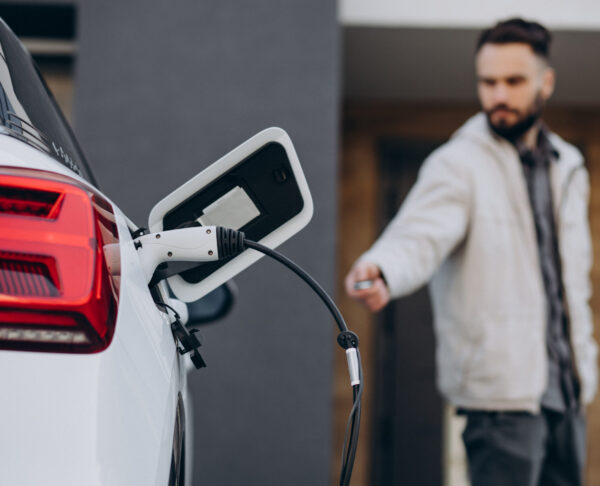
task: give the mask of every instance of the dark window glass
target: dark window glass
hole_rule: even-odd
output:
[[[15,137],[48,154],[72,170],[95,184],[94,178],[78,143],[71,129],[42,78],[30,55],[7,25],[0,20],[0,123],[8,135]]]

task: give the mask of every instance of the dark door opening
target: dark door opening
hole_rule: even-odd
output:
[[[424,288],[407,297],[396,300],[381,313],[378,319],[376,335],[375,391],[374,412],[372,482],[374,486],[404,485],[435,486],[443,484],[442,458],[443,416],[443,403],[435,388],[435,346],[428,290]],[[380,184],[380,231],[396,213],[415,180],[422,162],[440,143],[429,141],[406,140],[397,138],[384,138],[379,140],[378,149]]]

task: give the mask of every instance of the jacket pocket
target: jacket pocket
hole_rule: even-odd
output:
[[[465,396],[476,400],[487,401],[500,400],[498,401],[523,400],[540,397],[546,384],[546,357],[544,331],[540,327],[540,319],[527,318],[521,319],[498,318],[482,326],[484,330],[481,340],[470,353],[470,358],[466,361],[462,378],[461,389]]]

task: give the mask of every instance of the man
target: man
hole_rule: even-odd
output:
[[[548,130],[540,119],[542,108],[554,90],[555,73],[548,64],[550,35],[540,24],[513,18],[483,32],[476,48],[476,67],[479,98],[483,111],[466,122],[450,140],[425,160],[416,183],[399,212],[373,247],[358,260],[344,281],[348,294],[376,312],[394,298],[407,294],[430,281],[437,346],[438,385],[443,395],[468,417],[464,437],[472,485],[581,485],[585,455],[585,429],[583,408],[595,395],[597,347],[592,337],[589,273],[591,265],[591,249],[587,216],[588,178],[579,151]]]

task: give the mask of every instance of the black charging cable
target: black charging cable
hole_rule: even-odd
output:
[[[363,378],[362,365],[358,348],[358,336],[349,330],[338,308],[323,288],[306,272],[302,268],[280,253],[259,243],[246,239],[244,233],[226,228],[216,227],[219,257],[224,258],[236,255],[247,249],[251,249],[262,253],[278,261],[290,269],[310,286],[325,304],[333,316],[341,333],[337,336],[337,342],[346,352],[350,375],[350,379],[353,392],[353,405],[349,415],[345,434],[344,445],[342,452],[342,461],[339,486],[349,486],[357,449],[361,414],[361,402],[363,390]]]

